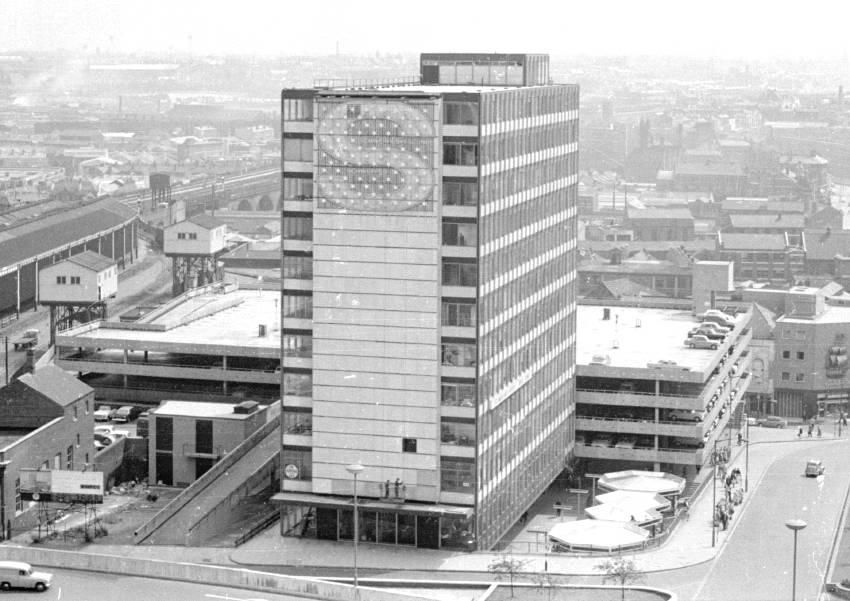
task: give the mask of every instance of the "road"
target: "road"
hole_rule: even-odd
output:
[[[297,597],[206,585],[202,583],[192,583],[89,572],[47,569],[55,576],[51,589],[40,595],[28,590],[17,590],[3,593],[2,599],[26,599],[30,601],[93,601],[97,599],[118,599],[125,601],[303,601],[303,597]]]
[[[846,490],[850,480],[850,472],[846,468],[848,442],[841,441],[819,445],[816,450],[808,446],[778,458],[765,475],[730,539],[710,568],[694,597],[700,601],[726,600],[755,601],[769,601],[791,599],[793,550],[793,533],[784,525],[787,519],[802,518],[808,526],[798,534],[796,599],[800,601],[819,599],[829,554]],[[803,472],[807,459],[814,454],[826,465],[825,475],[817,479],[804,477]]]

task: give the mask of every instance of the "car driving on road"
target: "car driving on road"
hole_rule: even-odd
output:
[[[825,470],[825,468],[822,461],[812,459],[807,462],[805,470],[805,477],[816,477],[823,474]]]
[[[784,428],[788,425],[787,421],[777,416],[768,416],[765,418],[761,418],[756,421],[757,425],[764,427],[775,428]]]

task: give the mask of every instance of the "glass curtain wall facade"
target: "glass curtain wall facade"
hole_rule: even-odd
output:
[[[481,113],[482,131],[479,221],[480,256],[478,422],[479,455],[477,459],[476,498],[477,535],[483,549],[495,543],[562,470],[572,433],[574,408],[576,233],[578,102],[578,89],[575,85],[511,89],[482,96]]]

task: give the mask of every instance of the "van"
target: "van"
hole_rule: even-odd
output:
[[[0,561],[0,589],[7,591],[13,588],[28,588],[41,592],[50,587],[52,580],[52,574],[44,572],[35,572],[30,564],[24,562],[10,561]]]

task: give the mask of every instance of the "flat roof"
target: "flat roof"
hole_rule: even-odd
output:
[[[850,306],[836,305],[831,305],[827,304],[824,311],[820,314],[812,317],[800,318],[783,316],[777,319],[777,324],[801,324],[805,323],[812,324],[827,324],[850,323]]]
[[[664,309],[614,306],[610,307],[610,319],[603,320],[603,305],[577,305],[576,361],[578,366],[589,366],[597,355],[607,356],[610,360],[606,367],[634,368],[647,369],[647,363],[655,363],[665,360],[675,361],[677,368],[689,368],[691,372],[703,373],[708,371],[713,360],[721,350],[691,349],[683,346],[689,330],[697,326],[699,322],[690,312],[676,309]]]
[[[264,405],[258,405],[255,411],[248,413],[235,413],[233,409],[239,405],[235,403],[205,402],[182,401],[173,400],[169,401],[165,401],[155,409],[151,410],[151,414],[186,417],[220,418],[229,419],[244,419],[255,414],[257,410],[267,407]]]
[[[150,349],[178,352],[219,353],[227,349],[231,354],[276,357],[279,352],[280,337],[272,331],[279,323],[279,294],[272,291],[235,290],[224,294],[214,293],[202,294],[179,302],[140,326],[136,323],[102,322],[80,326],[63,332],[57,337],[57,345],[67,344],[72,340],[72,345],[110,348],[110,340],[123,347],[128,343],[138,344],[138,350]],[[267,326],[267,336],[259,336],[259,325]],[[158,325],[168,329],[155,329]],[[149,324],[155,328],[144,329]]]

